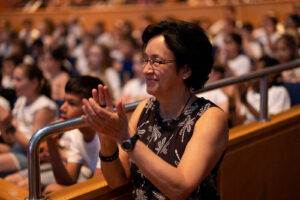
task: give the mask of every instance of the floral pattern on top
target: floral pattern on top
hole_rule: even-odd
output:
[[[142,142],[157,155],[176,168],[179,164],[186,146],[193,134],[195,123],[203,114],[207,110],[212,107],[216,107],[216,105],[209,101],[203,98],[196,99],[190,106],[186,107],[177,119],[171,120],[165,120],[160,116],[159,109],[159,102],[154,98],[150,98],[142,112],[137,127],[137,134],[139,135]],[[150,199],[160,200],[168,198],[157,189],[138,168],[132,161],[131,163],[131,178],[134,188],[133,192],[134,198],[138,200],[141,199],[145,200]],[[224,154],[215,167],[207,177],[187,199],[192,200],[202,200],[206,199],[215,200],[219,199],[216,186],[216,178],[219,165],[224,155]]]

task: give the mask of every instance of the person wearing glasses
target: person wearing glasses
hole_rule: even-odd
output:
[[[226,116],[222,110],[210,101],[203,98],[197,98],[193,92],[201,88],[207,80],[212,67],[213,60],[212,53],[212,46],[201,28],[194,24],[181,21],[171,22],[163,21],[157,24],[149,25],[142,34],[144,58],[144,66],[143,73],[146,79],[147,91],[152,97],[141,102],[135,110],[128,123],[123,103],[120,101],[116,103],[116,111],[112,103],[107,86],[100,85],[92,91],[93,98],[83,100],[83,106],[84,114],[82,118],[86,123],[98,132],[101,145],[101,149],[99,153],[103,175],[110,187],[115,188],[131,181],[133,185],[133,198],[138,199],[219,199],[216,184],[216,178],[219,165],[223,157],[228,140],[228,130]]]

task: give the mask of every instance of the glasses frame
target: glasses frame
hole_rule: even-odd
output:
[[[177,61],[175,60],[163,60],[153,59],[149,59],[143,58],[142,62],[144,69],[149,62],[150,64],[150,66],[154,69],[160,68],[158,67],[161,65],[170,63],[174,63]],[[154,65],[157,63],[157,66]]]

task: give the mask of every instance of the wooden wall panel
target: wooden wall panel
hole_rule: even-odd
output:
[[[234,137],[232,139],[220,170],[220,181],[219,186],[222,200],[267,200],[298,199],[300,195],[300,190],[296,189],[300,186],[300,124],[300,107],[297,107],[298,114],[285,116],[284,114],[274,120],[278,122],[269,122],[265,124],[254,123],[257,130],[251,131],[251,127],[243,130],[239,126],[239,130],[232,129],[232,134],[239,134],[238,142],[234,142]]]
[[[213,22],[222,17],[224,5],[206,6],[190,6],[186,4],[173,4],[171,5],[163,5],[141,6],[130,5],[124,6],[111,6],[91,8],[64,8],[62,9],[58,8],[54,10],[40,10],[32,14],[24,13],[20,10],[16,11],[5,10],[0,12],[0,20],[6,19],[11,21],[14,27],[20,27],[22,21],[26,18],[31,18],[36,24],[44,18],[51,18],[56,22],[65,21],[73,17],[78,17],[82,22],[86,28],[90,28],[96,21],[102,21],[106,22],[108,28],[111,28],[116,21],[120,19],[126,19],[132,21],[135,25],[139,25],[139,19],[145,15],[152,15],[155,19],[160,20],[164,19],[168,16],[172,16],[184,20],[188,20],[198,18],[208,18]],[[292,12],[294,1],[282,1],[278,2],[255,3],[249,4],[236,4],[235,6],[237,10],[237,15],[240,20],[252,22],[254,25],[258,25],[263,15],[269,10],[273,10],[277,13],[280,20],[284,18],[286,14]]]

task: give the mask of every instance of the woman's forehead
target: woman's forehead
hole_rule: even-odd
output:
[[[161,57],[168,56],[173,56],[173,52],[169,49],[166,43],[165,39],[163,35],[159,35],[150,39],[145,49],[144,54],[148,56],[163,56]]]

